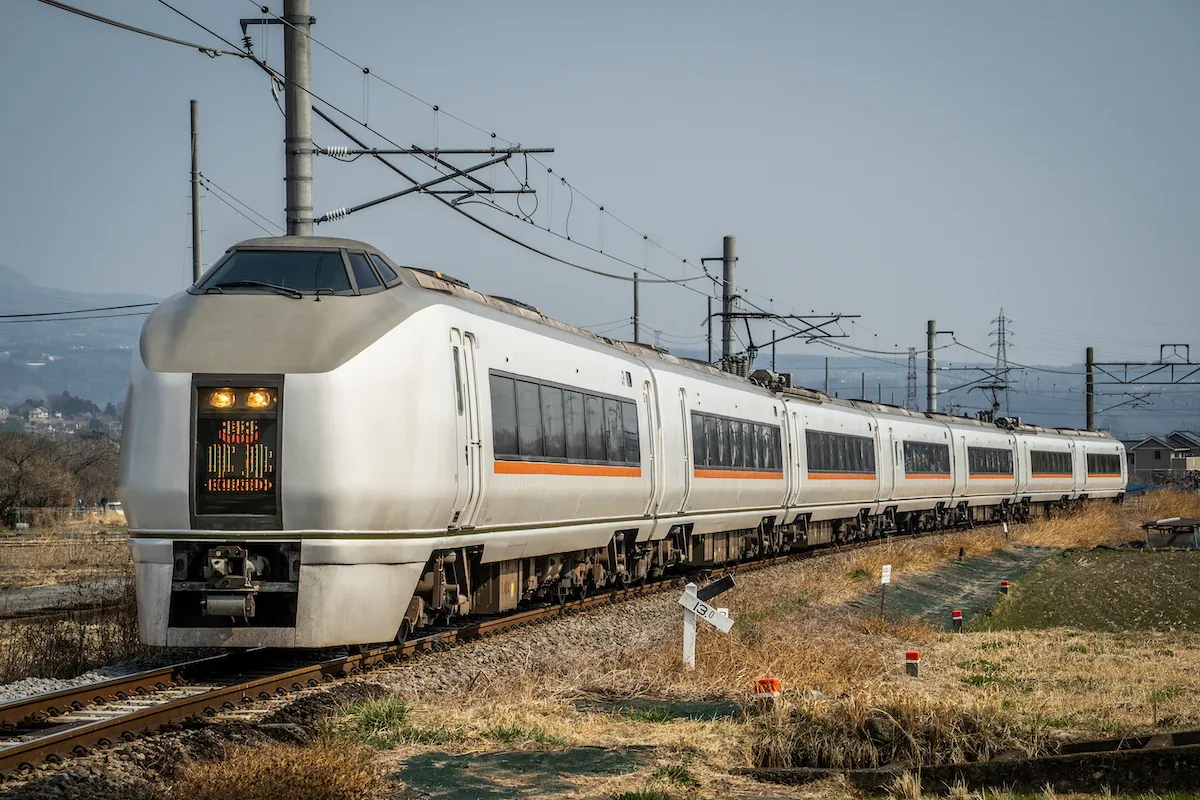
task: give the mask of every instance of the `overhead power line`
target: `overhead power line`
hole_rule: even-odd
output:
[[[148,315],[151,311],[142,311],[138,312],[129,312],[114,314],[91,316],[83,316],[66,318],[30,319],[26,319],[0,318],[0,324],[10,324],[44,322],[72,322],[81,320],[100,319],[107,319],[123,317],[140,316]]]
[[[0,314],[0,319],[36,318],[47,317],[54,317],[106,311],[121,310],[136,308],[145,308],[155,306],[159,303],[138,303],[103,307],[83,308],[73,310],[33,313],[7,314]]]
[[[56,0],[37,0],[42,3],[76,15],[145,36],[195,49],[211,57],[229,55],[244,58],[249,56],[240,50],[230,51],[222,50],[168,36],[130,25],[67,5]]]

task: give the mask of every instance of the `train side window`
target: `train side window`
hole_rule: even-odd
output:
[[[349,254],[349,258],[356,283],[360,291],[376,288],[380,287],[380,282],[374,273],[364,254],[355,252]]]
[[[567,391],[565,397],[566,454],[568,459],[575,460],[586,460],[587,456],[586,443],[586,429],[584,415],[584,395],[578,392]]]
[[[518,434],[520,455],[524,457],[543,457],[543,436],[541,422],[541,411],[538,384],[519,380],[516,383]]]
[[[490,378],[494,453],[497,457],[518,455],[517,421],[514,379],[492,374]]]
[[[762,463],[762,452],[761,443],[762,437],[760,432],[763,426],[758,424],[751,424],[747,430],[747,447],[748,457],[747,466],[757,469],[767,466]]]
[[[606,461],[603,404],[602,398],[587,394],[585,401],[586,436],[587,440],[586,447],[588,460],[595,461]]]
[[[622,401],[624,441],[624,459],[626,463],[636,464],[640,463],[640,446],[638,432],[637,408],[634,402]]]
[[[729,420],[720,418],[716,420],[717,428],[718,450],[718,456],[717,463],[723,467],[729,467],[731,463],[729,443]]]
[[[702,467],[707,466],[707,456],[705,430],[705,425],[703,417],[695,412],[690,412],[690,418],[692,433],[693,467]]]
[[[782,470],[782,442],[781,429],[775,425],[770,428],[770,439],[771,443],[770,458],[770,467],[774,470]]]
[[[604,406],[604,412],[606,439],[607,461],[618,463],[624,461],[624,437],[620,401],[605,398],[603,402]]]
[[[463,415],[464,408],[462,392],[462,385],[459,348],[455,346],[452,347],[454,364],[455,391],[457,403],[457,409],[459,417]]]
[[[717,428],[717,418],[705,415],[703,418],[706,432],[706,447],[707,455],[706,462],[709,467],[720,467],[719,446]]]
[[[540,390],[541,394],[541,406],[542,426],[544,437],[544,453],[545,457],[561,459],[566,456],[565,425],[562,388],[542,385]]]
[[[742,442],[741,422],[734,420],[728,422],[730,429],[730,466],[737,468],[744,467],[744,460]]]

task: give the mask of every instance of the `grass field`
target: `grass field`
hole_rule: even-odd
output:
[[[1044,563],[1016,584],[1012,595],[998,604],[990,615],[979,620],[976,627],[981,630],[1022,629],[1060,627],[1091,631],[1200,632],[1200,551],[1087,550],[1066,552]]]

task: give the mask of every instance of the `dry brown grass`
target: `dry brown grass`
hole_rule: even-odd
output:
[[[1002,532],[990,530],[892,542],[878,547],[843,552],[737,577],[739,587],[720,599],[738,623],[728,637],[701,626],[695,671],[685,672],[680,665],[681,634],[674,620],[654,638],[614,641],[611,653],[578,655],[566,643],[548,660],[510,649],[501,668],[461,692],[425,691],[406,698],[406,729],[393,758],[434,749],[460,753],[504,749],[648,745],[656,747],[656,763],[630,775],[590,781],[571,796],[608,799],[628,791],[667,791],[671,796],[724,797],[774,792],[730,777],[725,769],[757,763],[826,764],[930,763],[991,755],[1001,751],[1050,752],[1065,738],[1093,737],[1200,723],[1200,635],[1080,634],[1062,630],[945,634],[913,621],[891,623],[847,613],[845,602],[876,591],[880,565],[891,562],[896,581],[943,568],[964,548],[969,558],[1007,545]],[[1139,522],[1156,517],[1192,515],[1195,494],[1163,492],[1118,505],[1096,504],[1080,514],[1011,528],[1011,540],[1044,546],[1079,547],[1125,542],[1140,537]],[[647,721],[617,714],[580,711],[571,701],[582,698],[751,699],[755,679],[768,675],[782,680],[785,705],[772,714],[711,721]],[[655,770],[683,759],[702,784],[685,790],[653,782]],[[834,783],[788,790],[798,796],[857,796],[846,785]],[[903,651],[915,647],[922,651],[922,678],[904,676]],[[897,787],[894,796],[914,796],[918,786]],[[496,730],[520,731],[521,736],[497,738]],[[975,797],[959,786],[958,798]]]
[[[98,611],[74,611],[49,617],[22,619],[0,622],[0,683],[30,677],[55,678],[73,677],[96,667],[131,658],[149,651],[139,642],[135,586],[130,574],[118,589],[99,598],[105,607]]]
[[[112,525],[97,521],[78,520],[58,523],[45,528],[34,529],[34,536],[0,537],[0,590],[95,578],[119,577],[132,572],[124,524],[116,525],[114,516]]]
[[[388,785],[383,769],[378,765],[370,751],[340,742],[301,748],[293,745],[271,744],[234,747],[220,760],[191,762],[181,766],[178,777],[162,795],[180,800],[227,800],[232,797],[244,800],[374,800],[387,796]]]

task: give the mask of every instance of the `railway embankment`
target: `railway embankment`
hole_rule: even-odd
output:
[[[1016,763],[1033,756],[1049,770],[1074,741],[1103,738],[1142,737],[1200,725],[1200,633],[1135,614],[1109,627],[1037,612],[1063,605],[1100,575],[1128,576],[1120,595],[1131,606],[1146,606],[1174,587],[1165,566],[1180,555],[1091,549],[1134,541],[1143,519],[1189,513],[1181,496],[1152,498],[1012,528],[1009,540],[993,529],[908,540],[826,555],[738,576],[738,587],[720,598],[736,622],[729,636],[701,628],[695,671],[681,669],[681,611],[672,593],[640,598],[406,660],[358,680],[365,693],[283,700],[222,713],[179,732],[138,741],[43,772],[6,794],[61,787],[64,797],[157,796],[206,797],[201,786],[237,786],[239,797],[286,797],[288,781],[308,781],[312,797],[444,796],[620,798],[859,797],[864,790],[842,776],[800,786],[766,785],[755,770],[825,769],[856,776],[872,769],[886,777],[872,791],[947,791],[936,775],[959,776],[953,765]],[[891,563],[896,588],[928,584],[930,604],[960,602],[950,589],[940,594],[935,576],[963,574],[958,559],[1012,569],[1011,555],[1036,546],[1053,554],[1015,581],[1012,594],[973,616],[964,634],[949,633],[913,614],[882,619],[868,611],[878,599],[878,568]],[[752,688],[760,677],[779,678],[784,694],[769,713],[755,707]],[[1139,577],[1119,558],[1154,559],[1168,557]],[[905,651],[921,650],[921,677],[905,675]],[[1117,789],[1127,758],[1105,777]],[[955,796],[978,794],[978,787],[961,782]],[[176,747],[171,736],[206,743]]]

